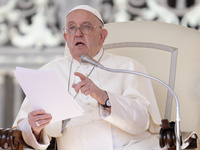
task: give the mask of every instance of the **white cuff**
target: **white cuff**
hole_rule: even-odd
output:
[[[101,118],[106,118],[106,117],[110,116],[111,113],[106,110],[102,105],[98,103],[98,107],[99,115]]]
[[[24,140],[26,144],[36,149],[45,149],[49,146],[50,142],[49,138],[45,132],[46,131],[42,130],[41,136],[40,140],[41,138],[42,143],[39,143],[36,139],[33,133],[32,132],[31,126],[30,126],[27,118],[25,119],[18,124],[18,129],[22,131],[22,135]]]

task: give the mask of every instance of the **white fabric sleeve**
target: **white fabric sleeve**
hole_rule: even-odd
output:
[[[148,129],[149,128],[149,124],[150,122],[148,110],[147,108],[149,104],[148,103],[148,102],[136,99],[131,98],[124,96],[113,94],[109,92],[107,92],[111,103],[111,114],[100,105],[99,106],[99,113],[100,117],[101,117],[108,122],[129,133],[132,134],[138,134]]]
[[[29,125],[28,120],[27,118],[23,120],[18,124],[18,129],[22,131],[22,135],[24,140],[26,144],[36,149],[45,149],[49,146],[50,142],[50,140],[46,133],[45,134],[45,130],[43,130],[40,136],[40,143],[37,141],[33,133],[32,132],[31,126]]]

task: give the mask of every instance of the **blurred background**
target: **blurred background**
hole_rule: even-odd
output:
[[[101,13],[105,23],[135,20],[146,20],[157,21],[180,25],[196,30],[200,30],[200,0],[0,0],[0,128],[6,128],[11,127],[18,112],[25,95],[23,93],[14,76],[14,71],[16,66],[25,67],[33,69],[37,69],[46,63],[52,60],[63,56],[65,43],[63,37],[63,32],[62,30],[65,26],[65,17],[68,11],[75,6],[81,4],[86,4],[98,9]]]

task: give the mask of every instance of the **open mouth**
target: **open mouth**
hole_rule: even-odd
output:
[[[86,44],[82,42],[76,42],[77,43],[74,45],[78,46],[82,46]]]

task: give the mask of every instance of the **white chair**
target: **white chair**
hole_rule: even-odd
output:
[[[146,67],[149,74],[160,79],[169,85],[173,90],[173,88],[179,99],[180,105],[180,126],[181,131],[187,132],[194,131],[200,136],[200,65],[200,32],[192,29],[177,25],[163,23],[150,21],[132,21],[128,22],[122,22],[105,24],[105,27],[108,31],[108,36],[104,44],[104,48],[109,52],[134,58],[140,62]],[[156,82],[152,81],[159,108],[162,118],[168,119],[169,121],[176,120],[176,106],[174,102],[172,102],[172,96],[169,92],[167,95],[167,89],[162,85]]]

